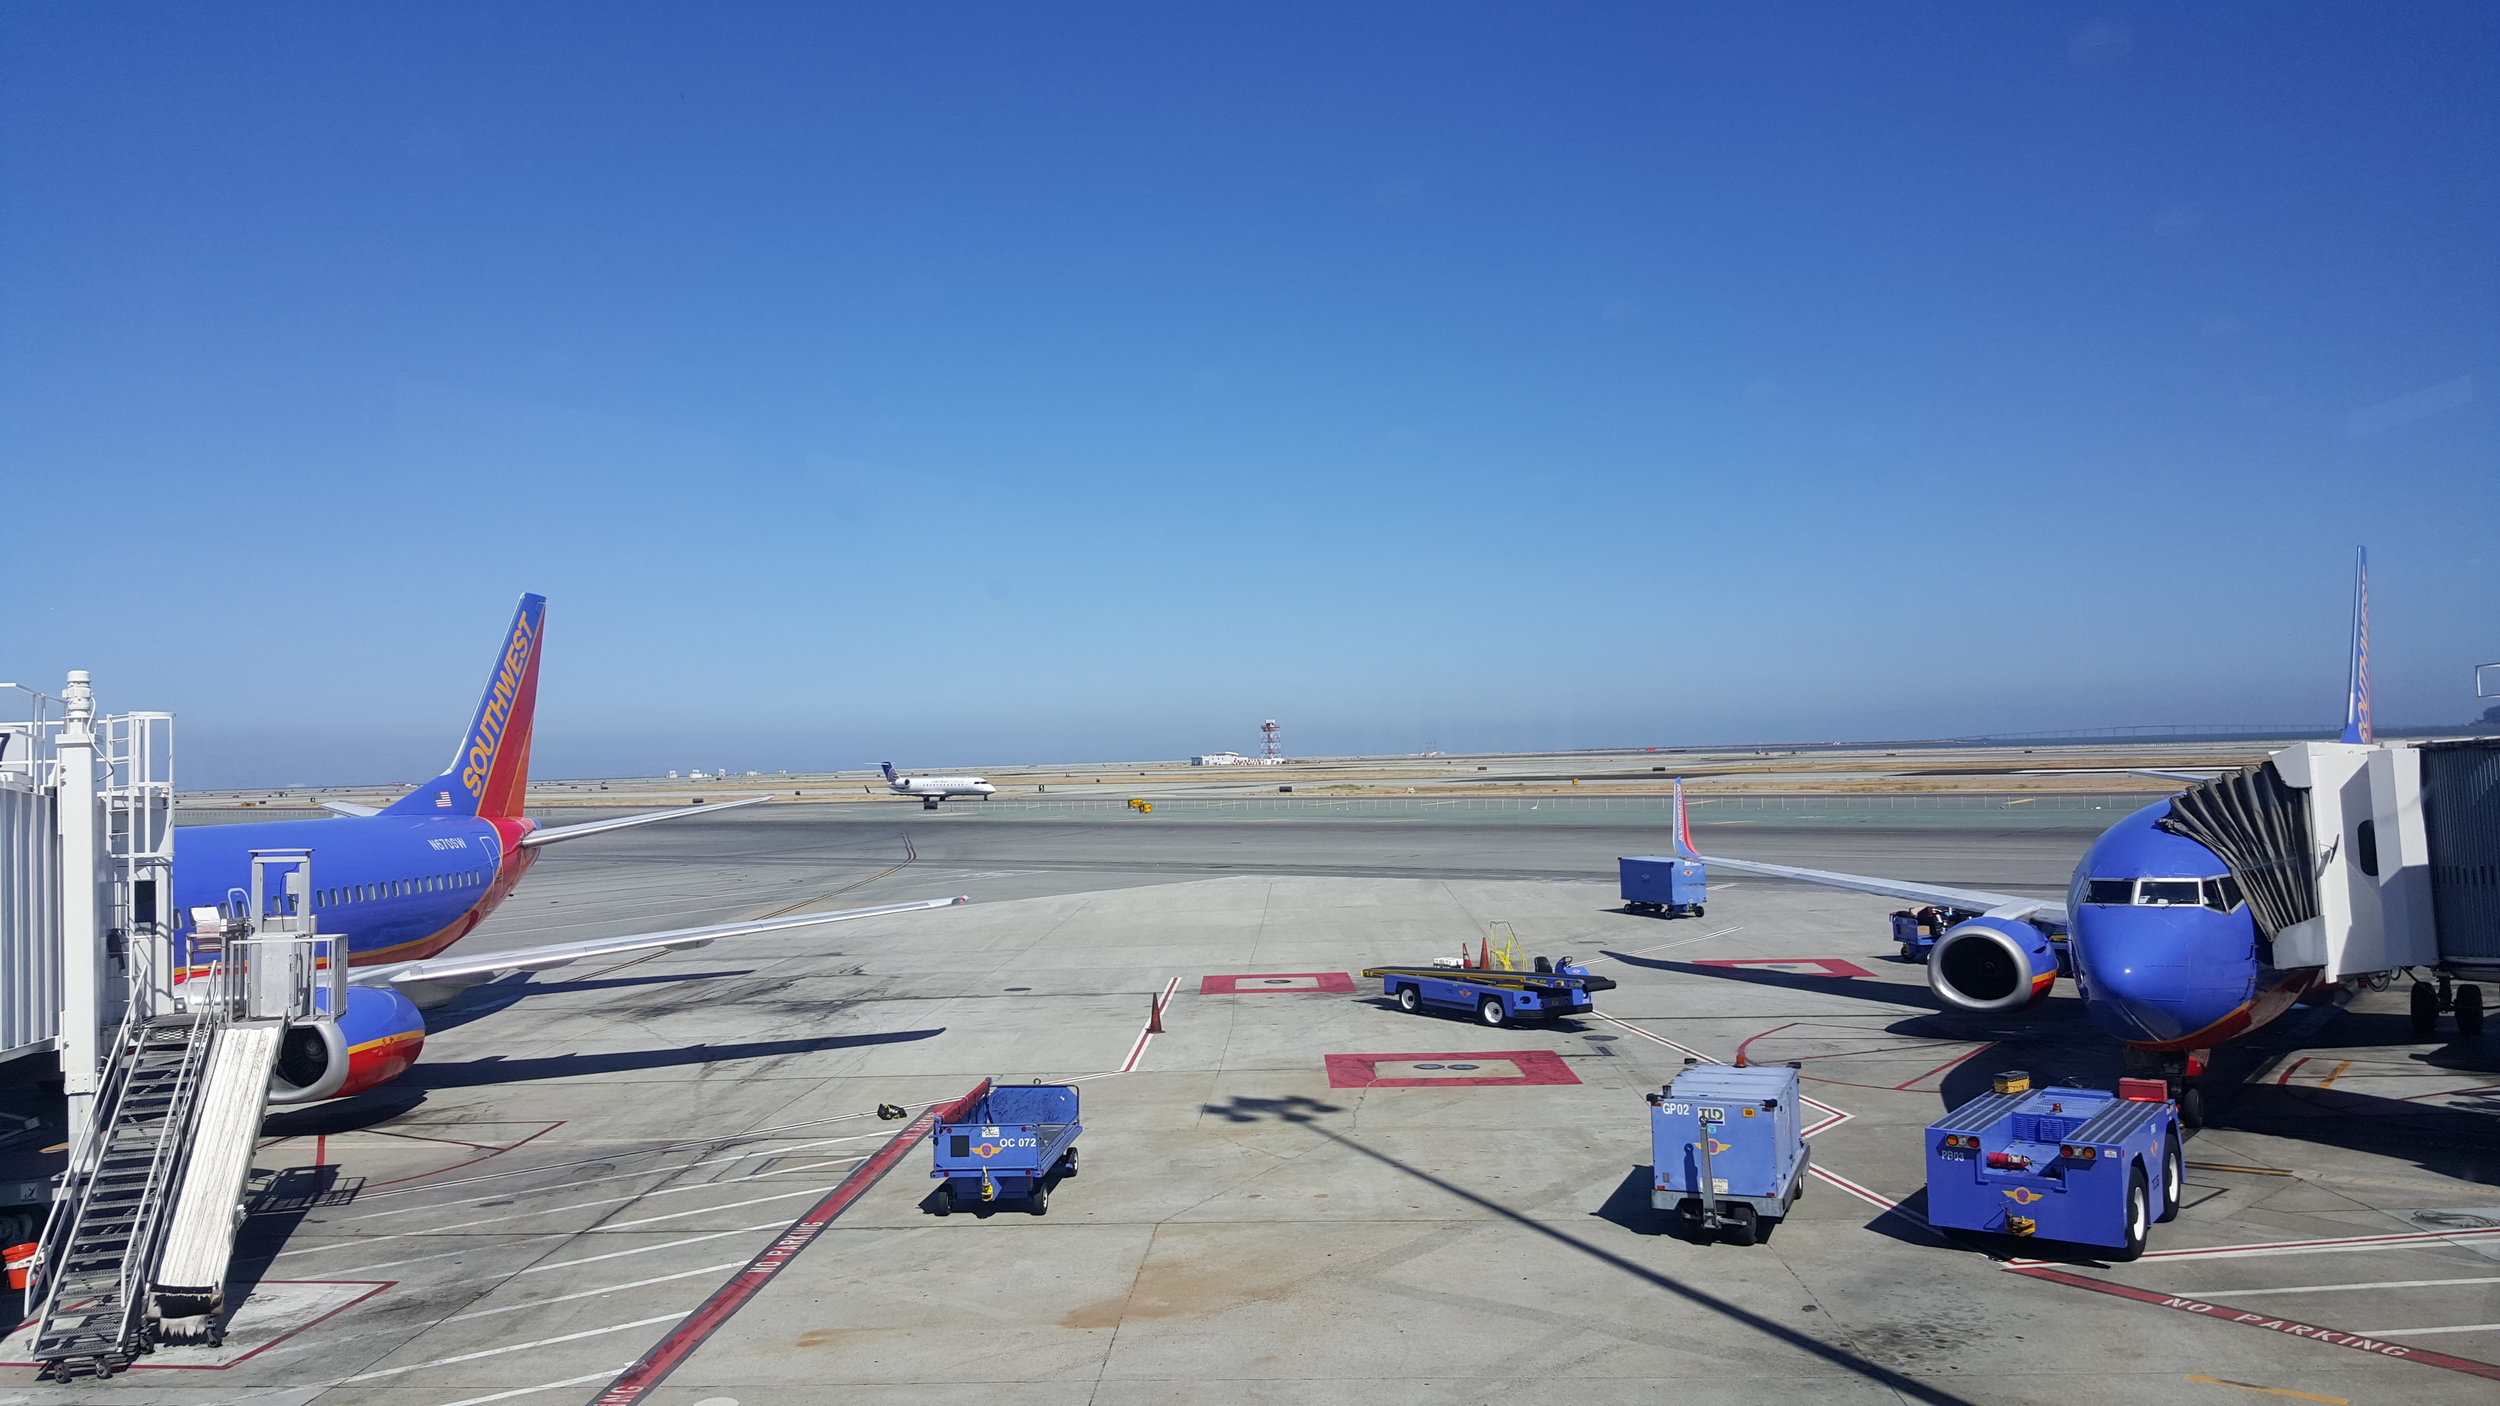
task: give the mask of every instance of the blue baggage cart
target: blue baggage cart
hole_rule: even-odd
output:
[[[2171,1220],[2179,1208],[2183,1170],[2179,1119],[2162,1080],[2121,1079],[2119,1092],[2054,1086],[2032,1089],[2026,1074],[1998,1074],[1993,1091],[1965,1103],[1927,1128],[1928,1218],[1937,1227],[2094,1245],[2117,1251],[2115,1258],[2132,1259],[2143,1251],[2152,1222]]]
[[[1051,1184],[1077,1173],[1079,1091],[1072,1085],[994,1085],[958,1122],[937,1124],[932,1133],[933,1178],[941,1180],[937,1213],[945,1215],[961,1205],[1025,1199],[1032,1215],[1046,1214]]]
[[[1755,1244],[1800,1199],[1811,1153],[1802,1135],[1799,1072],[1794,1065],[1743,1067],[1693,1063],[1661,1092],[1650,1094],[1653,1165],[1653,1208],[1676,1213],[1695,1235],[1722,1233],[1739,1246]]]
[[[1703,917],[1706,898],[1706,872],[1700,860],[1663,856],[1639,856],[1619,858],[1620,893],[1625,911],[1649,913],[1667,917]]]

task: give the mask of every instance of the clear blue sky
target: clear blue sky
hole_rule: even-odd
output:
[[[7,479],[0,678],[95,669],[109,705],[178,711],[184,781],[212,785],[416,779],[449,754],[518,592],[551,596],[539,774],[1097,759],[1249,747],[1272,715],[1297,753],[1631,744],[2339,717],[2350,548],[2372,546],[2382,720],[2469,718],[2472,664],[2500,656],[2500,8],[2433,5],[1460,5],[11,5],[0,11],[0,472]]]

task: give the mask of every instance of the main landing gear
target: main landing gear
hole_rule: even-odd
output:
[[[942,798],[935,796],[923,796],[924,810],[933,811],[939,809]]]
[[[2453,1013],[2459,1038],[2476,1038],[2482,1033],[2484,1013],[2483,993],[2478,985],[2471,983],[2453,983],[2450,974],[2438,973],[2436,983],[2416,980],[2410,990],[2410,1015],[2413,1035],[2418,1039],[2429,1039],[2434,1033],[2439,1015],[2445,1012]]]

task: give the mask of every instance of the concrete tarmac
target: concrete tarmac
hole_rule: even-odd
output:
[[[270,1119],[227,1348],[173,1350],[100,1385],[0,1384],[0,1402],[587,1403],[646,1352],[684,1349],[650,1403],[1518,1401],[2230,1402],[2267,1393],[2325,1401],[2489,1402],[2500,1363],[2500,1064],[2490,1043],[2413,1043],[2396,992],[2292,1014],[2226,1063],[2214,1126],[2192,1140],[2186,1208],[2134,1265],[2068,1252],[2031,1266],[1932,1233],[1920,1215],[1921,1127],[2004,1068],[2107,1087],[2117,1063],[2065,990],[2024,1017],[1980,1022],[1939,1013],[1916,968],[1892,959],[1883,899],[1730,875],[1697,921],[1634,917],[1615,908],[1613,858],[1659,847],[1662,831],[1634,826],[1265,819],[1230,824],[788,805],[557,845],[470,946],[488,948],[965,892],[975,904],[509,979],[434,1012],[423,1062],[387,1089]],[[1802,1062],[1816,1106],[1815,1180],[1790,1221],[1753,1248],[1687,1241],[1647,1206],[1647,1092],[1692,1057]],[[754,1294],[698,1333],[685,1323],[896,1136],[874,1107],[950,1100],[989,1077],[1084,1081],[1082,1164],[1039,1217],[1016,1204],[937,1216],[925,1145],[911,1145]],[[1706,850],[2018,892],[2060,892],[2090,830],[1706,829]],[[1500,921],[1530,954],[1576,954],[1617,979],[1595,1018],[1511,1028],[1395,1012],[1366,983],[1306,980],[1457,951]],[[1151,1003],[1169,990],[1161,1034],[1141,1041]],[[1422,1081],[1360,1087],[1364,1069]]]

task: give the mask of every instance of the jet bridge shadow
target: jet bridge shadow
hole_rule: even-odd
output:
[[[2485,1076],[2484,1087],[2463,1090],[2441,1105],[2387,1097],[2345,1088],[2258,1081],[2239,1083],[2232,1098],[2216,1103],[2207,1120],[2213,1126],[2402,1159],[2440,1176],[2489,1185],[2500,1184],[2500,1034],[2430,1046],[2414,1036],[2406,1014],[2346,1009],[2303,1038],[2256,1045],[2244,1052],[2224,1047],[2249,1073],[2304,1047],[2412,1049],[2407,1059],[2430,1069]]]
[[[1746,1328],[1841,1370],[1884,1386],[1907,1399],[1943,1406],[1972,1406],[1966,1399],[1878,1364],[1838,1344],[1823,1341],[1516,1210],[1323,1125],[1322,1116],[1346,1111],[1340,1106],[1301,1096],[1271,1098],[1236,1096],[1226,1103],[1202,1105],[1202,1112],[1235,1123],[1274,1121],[1302,1127],[1313,1135],[1376,1162],[1671,1297]],[[1620,1185],[1606,1203],[1612,1208],[1623,1193]]]

